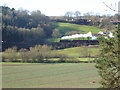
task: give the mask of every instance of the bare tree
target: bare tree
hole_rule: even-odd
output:
[[[65,17],[66,17],[68,21],[72,18],[73,14],[74,13],[69,11],[65,13]]]
[[[113,5],[111,4],[111,7],[104,2],[103,3],[106,7],[115,12],[120,12],[120,11],[115,9],[116,8],[116,3],[115,3],[115,6],[113,7]],[[114,8],[115,7],[115,8]]]
[[[78,20],[80,18],[81,14],[79,11],[76,11],[74,14]]]

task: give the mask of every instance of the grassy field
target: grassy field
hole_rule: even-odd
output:
[[[68,63],[54,64],[30,64],[26,63],[22,64],[18,63],[3,63],[2,69],[3,71],[2,76],[3,74],[3,88],[96,88],[100,86],[99,82],[98,84],[100,78],[95,67],[94,66],[95,64],[90,63],[86,64],[81,63],[77,64]]]
[[[78,60],[76,61],[92,61],[96,59],[94,58],[74,58]],[[51,58],[47,60],[51,61],[58,61],[60,59],[58,58]],[[73,59],[72,61],[74,61]],[[69,60],[68,59],[68,61],[69,61]]]
[[[104,30],[91,26],[86,25],[82,25],[67,23],[57,23],[57,28],[60,32],[62,36],[67,36],[65,34],[67,33],[65,32],[76,31],[80,33],[85,33],[92,32],[92,34],[96,34],[100,31],[106,32]],[[62,39],[58,38],[50,38],[45,40],[48,42],[58,42]],[[80,39],[75,39],[78,40],[83,40],[83,38],[78,38]]]
[[[99,55],[99,51],[100,52],[98,47],[90,47],[90,48],[85,46],[81,46],[81,47],[67,48],[68,49],[55,50],[54,52],[68,55],[69,56],[78,57],[82,57],[86,55],[86,57],[89,53],[90,50],[90,56],[96,57],[95,56]]]
[[[67,23],[57,23],[57,28],[55,29],[58,29],[62,36],[66,36],[66,32],[75,31],[79,32],[80,33],[85,33],[92,32],[92,34],[96,34],[100,31],[106,32],[104,30],[91,26],[86,25],[82,25]],[[46,42],[58,42],[62,39],[60,38],[50,38],[46,39]],[[83,38],[79,38],[77,39],[69,39],[72,40],[83,40]],[[89,40],[86,38],[84,38],[84,40]]]
[[[57,27],[60,31],[63,35],[64,34],[69,31],[79,31],[83,33],[93,32],[91,33],[95,34],[100,31],[104,31],[100,29],[92,26],[82,25],[75,24],[65,23],[58,23],[58,27]]]
[[[83,61],[91,61],[95,60],[98,55],[99,55],[100,51],[99,47],[97,46],[81,46],[79,47],[69,48],[57,50],[51,50],[51,53],[58,55],[64,56],[67,58],[63,58],[63,61],[70,62],[74,61],[72,62]],[[15,62],[15,60],[19,62],[25,62],[23,61],[27,60],[31,61],[32,59],[33,58],[25,59],[24,59],[20,57],[20,53],[18,52],[13,53],[15,54],[11,53],[7,53],[3,52],[3,57],[7,58],[3,60],[7,61],[6,62],[14,60]],[[45,58],[43,59],[45,63],[47,61],[53,62],[57,62],[61,61],[62,58],[54,57],[52,58],[47,58],[47,59]],[[90,55],[90,59],[89,57]]]

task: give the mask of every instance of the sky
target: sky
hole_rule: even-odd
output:
[[[16,10],[21,9],[29,10],[30,12],[35,10],[39,10],[44,14],[48,16],[64,16],[67,11],[75,12],[76,11],[80,11],[82,15],[85,13],[89,12],[93,12],[98,14],[103,15],[111,14],[112,15],[116,13],[114,12],[104,5],[103,2],[104,2],[109,6],[114,9],[117,9],[117,5],[119,0],[0,0],[0,6],[6,5],[7,6],[11,8],[15,8]],[[116,7],[115,5],[116,2]]]

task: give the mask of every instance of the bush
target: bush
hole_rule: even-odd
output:
[[[34,47],[30,47],[30,49],[28,50],[23,48],[18,51],[17,52],[17,48],[13,47],[15,48],[10,48],[6,50],[3,54],[3,61],[9,62],[7,61],[14,62],[27,62],[36,63],[55,62],[72,62],[73,60],[73,63],[76,59],[76,58],[68,56],[64,54],[60,54],[53,52],[52,51],[50,46],[44,45],[37,45]],[[55,60],[51,60],[52,58],[55,59],[53,58],[58,58],[58,59],[54,61]]]
[[[17,48],[15,47],[11,48],[6,49],[4,53],[3,54],[3,61],[7,61],[8,62],[13,61],[19,58],[19,56],[17,52]]]

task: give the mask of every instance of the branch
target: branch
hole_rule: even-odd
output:
[[[120,11],[118,11],[110,7],[104,2],[102,3],[111,10],[115,12],[120,12]]]

